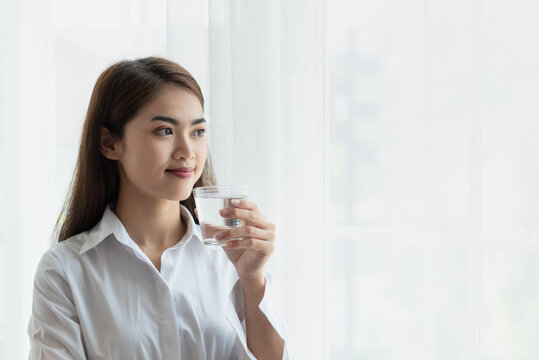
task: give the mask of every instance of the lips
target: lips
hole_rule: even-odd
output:
[[[183,168],[167,169],[166,171],[167,173],[183,178],[188,178],[192,176],[193,172],[193,168],[191,167],[181,167]]]
[[[178,172],[192,172],[193,170],[193,168],[191,167],[182,167],[180,168],[168,169],[165,171]]]

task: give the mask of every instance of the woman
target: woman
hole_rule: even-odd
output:
[[[221,216],[246,220],[246,226],[221,232],[221,238],[226,244],[223,251],[216,251],[203,245],[192,192],[192,188],[215,183],[205,135],[207,124],[203,117],[204,100],[198,84],[185,69],[166,59],[152,57],[112,64],[99,78],[94,88],[84,126],[77,164],[71,188],[57,225],[59,243],[44,254],[38,266],[34,286],[33,310],[28,329],[31,344],[30,359],[275,359],[288,358],[282,326],[270,303],[270,286],[263,269],[273,250],[275,226],[264,217],[252,201],[243,200]]]

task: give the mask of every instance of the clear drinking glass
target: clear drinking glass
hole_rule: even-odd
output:
[[[215,186],[207,186],[195,188],[193,190],[203,241],[206,245],[217,246],[221,246],[225,245],[225,241],[220,241],[214,238],[215,234],[226,229],[240,227],[245,225],[244,220],[236,219],[224,218],[219,214],[219,210],[225,208],[234,208],[230,200],[237,199],[242,199],[247,197],[248,191],[247,185],[217,185]],[[230,242],[231,239],[225,240]]]

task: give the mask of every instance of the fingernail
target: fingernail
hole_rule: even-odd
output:
[[[219,233],[215,234],[215,239],[219,240],[223,238],[224,236],[224,234],[222,233]]]
[[[236,199],[234,199],[232,200],[231,201],[233,205],[238,205],[240,204],[240,200]]]
[[[226,215],[230,213],[230,210],[227,208],[223,208],[225,209],[221,209],[220,211],[222,215]]]

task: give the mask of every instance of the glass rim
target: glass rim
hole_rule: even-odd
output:
[[[236,194],[247,195],[248,191],[248,185],[211,185],[209,186],[204,186],[193,188],[193,195],[196,196],[200,194],[213,194],[222,192],[226,194]]]

